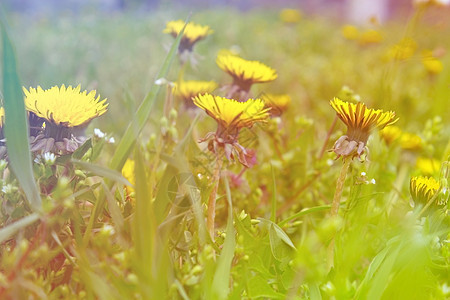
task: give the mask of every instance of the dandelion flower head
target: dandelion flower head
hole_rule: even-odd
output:
[[[80,84],[75,89],[70,86],[66,88],[64,84],[60,88],[56,86],[44,91],[39,85],[37,88],[23,89],[25,94],[25,104],[27,109],[38,116],[55,125],[65,127],[74,127],[84,125],[96,117],[103,115],[107,110],[107,106],[106,99],[100,101],[100,96],[96,96],[96,91],[94,90],[88,93],[86,91],[80,92]]]
[[[271,109],[270,113],[273,115],[279,115],[285,111],[286,111],[291,102],[292,101],[290,96],[286,94],[274,94],[266,93],[268,94],[263,94],[261,98],[263,99],[266,105],[266,107],[270,107]]]
[[[213,33],[213,30],[208,26],[199,25],[190,21],[186,26],[183,36],[180,43],[180,48],[179,46],[180,52],[187,50],[191,51],[194,44],[199,41],[203,39],[209,35]],[[173,37],[177,37],[183,28],[186,23],[182,20],[177,20],[175,21],[171,21],[166,24],[166,28],[162,31],[165,33],[170,33]]]
[[[282,22],[289,24],[293,24],[298,23],[301,19],[302,14],[301,13],[298,9],[293,9],[287,8],[280,11],[280,18]]]
[[[422,174],[429,175],[437,174],[439,172],[441,164],[439,160],[433,158],[419,157],[418,157],[416,161],[416,168],[419,169]]]
[[[186,106],[189,107],[195,106],[192,101],[192,98],[200,94],[209,93],[213,92],[218,86],[214,81],[201,81],[191,80],[187,81],[181,80],[175,84],[173,91],[174,95],[179,98],[183,100]]]
[[[427,50],[422,52],[422,63],[424,67],[429,74],[438,74],[442,72],[443,70],[443,65],[441,61],[442,60],[440,60],[434,56],[432,51]]]
[[[358,39],[358,42],[362,45],[367,45],[376,44],[380,43],[383,39],[383,37],[381,33],[376,30],[372,29],[365,30],[367,31],[362,32]]]
[[[0,107],[0,128],[3,127],[4,123],[5,116],[5,112],[3,107]]]
[[[416,203],[418,202],[424,204],[424,205],[434,197],[440,186],[438,181],[432,177],[428,177],[418,176],[416,177],[412,177],[410,181],[410,192],[413,199]]]
[[[122,168],[122,174],[134,187],[135,183],[135,161],[131,159],[127,159],[123,167]],[[134,193],[134,188],[129,186],[126,186],[126,190],[128,195],[130,195],[133,191]]]
[[[333,150],[340,156],[360,156],[363,152],[370,134],[373,129],[378,129],[380,130],[387,126],[395,123],[398,119],[393,111],[384,112],[381,110],[370,109],[364,104],[360,102],[355,104],[353,103],[343,101],[337,98],[335,98],[329,102],[332,107],[336,112],[338,117],[344,122],[347,127],[347,133],[343,137],[339,138],[335,145]]]
[[[269,116],[269,108],[265,108],[264,102],[260,99],[250,99],[245,102],[239,102],[235,100],[209,94],[195,96],[193,99],[194,104],[204,110],[210,116],[216,120],[219,125],[219,127],[229,134],[236,134],[242,127],[252,127],[254,123],[266,120]]]
[[[232,77],[234,81],[234,84],[238,85],[242,90],[248,91],[253,83],[261,83],[273,81],[277,78],[277,74],[275,70],[262,63],[258,61],[252,61],[246,60],[238,56],[234,55],[218,55],[216,61],[218,66]]]
[[[349,40],[356,40],[358,39],[360,34],[358,28],[352,25],[344,25],[341,29],[341,33],[343,37]]]

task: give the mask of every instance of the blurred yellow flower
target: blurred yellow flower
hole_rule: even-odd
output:
[[[404,132],[403,133],[400,138],[400,145],[403,149],[415,151],[422,149],[422,139],[417,135],[412,133]]]
[[[286,9],[281,10],[280,14],[280,18],[282,22],[287,23],[293,24],[298,23],[301,19],[302,14],[301,13],[299,10],[295,9],[290,9],[286,8]]]
[[[182,52],[185,50],[192,51],[192,48],[196,42],[203,39],[214,32],[209,26],[204,26],[193,23],[194,22],[189,22],[186,27],[182,38],[180,42],[179,51]],[[182,20],[178,20],[176,21],[171,21],[166,24],[166,28],[162,31],[165,33],[170,33],[173,37],[177,37],[183,28],[186,23]]]
[[[428,73],[432,75],[441,73],[443,70],[443,65],[441,61],[438,58],[434,57],[433,52],[428,50],[422,52],[422,63]]]
[[[420,203],[424,205],[428,202],[434,197],[440,186],[438,181],[431,177],[417,176],[419,177],[412,177],[410,181],[410,192],[413,199],[416,204]]]
[[[412,57],[414,54],[417,48],[417,43],[411,38],[403,38],[398,44],[394,45],[389,49],[387,53],[387,57],[390,59],[399,60],[406,60]]]
[[[74,127],[84,125],[96,117],[103,115],[107,110],[106,99],[100,101],[100,96],[96,96],[96,90],[86,93],[88,91],[80,92],[80,84],[75,89],[70,86],[66,88],[63,84],[60,88],[56,86],[44,91],[39,85],[36,89],[32,88],[28,91],[27,89],[23,88],[25,95],[25,104],[27,109],[54,125],[65,127]]]
[[[380,43],[383,39],[383,36],[377,31],[373,29],[369,29],[361,33],[361,34],[358,39],[358,42],[362,45],[367,45]]]
[[[439,173],[440,167],[441,164],[439,160],[431,158],[419,157],[418,157],[416,161],[416,168],[420,170],[421,173],[427,175],[431,175]]]
[[[360,35],[358,28],[352,25],[344,25],[341,29],[341,33],[343,37],[349,40],[357,40],[359,37],[359,33]]]
[[[270,107],[271,108],[270,113],[273,115],[281,115],[287,109],[291,102],[291,98],[289,95],[285,94],[279,94],[277,95],[275,94],[266,93],[261,96],[262,100],[264,100],[266,107]]]
[[[245,91],[249,91],[252,84],[259,83],[269,82],[274,80],[277,78],[277,74],[275,70],[258,61],[252,61],[246,60],[238,56],[232,55],[218,55],[216,61],[218,66],[232,77],[234,81],[233,83],[238,86],[241,90]]]
[[[122,168],[122,174],[134,187],[135,183],[135,161],[131,159],[127,159],[123,167]],[[127,196],[128,199],[132,193],[134,192],[134,188],[129,186],[126,186]]]
[[[450,0],[413,0],[414,5],[419,6],[442,6],[449,6],[450,4]]]
[[[379,131],[379,133],[381,137],[386,143],[386,144],[390,145],[396,142],[400,138],[402,134],[402,129],[401,131],[400,127],[393,125],[394,126],[389,126]]]
[[[209,115],[216,120],[219,125],[218,131],[220,135],[231,135],[236,136],[239,130],[244,127],[252,127],[254,123],[266,120],[269,116],[268,112],[270,109],[264,107],[264,102],[260,99],[250,99],[245,102],[239,102],[235,100],[209,94],[195,96],[193,99],[194,104],[203,109]]]
[[[336,141],[333,150],[339,157],[342,156],[361,156],[365,149],[368,138],[372,130],[376,128],[380,130],[387,126],[395,123],[398,119],[393,111],[385,112],[381,110],[368,109],[365,104],[359,102],[355,104],[343,101],[337,98],[335,98],[329,102],[332,107],[336,112],[338,116],[347,126],[347,133]]]
[[[5,112],[3,107],[0,107],[0,127],[3,127],[4,124]]]
[[[183,100],[184,104],[188,107],[195,107],[192,100],[193,97],[199,95],[199,94],[210,93],[216,89],[218,85],[213,81],[197,81],[193,80],[187,81],[181,80],[180,82],[176,83],[173,89],[173,94]]]

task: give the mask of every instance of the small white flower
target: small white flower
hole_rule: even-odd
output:
[[[375,178],[371,179],[370,183],[372,184],[376,184],[376,180],[374,179]]]
[[[326,162],[328,166],[332,166],[334,164],[334,160],[330,159],[326,159],[328,160]]]
[[[54,164],[54,163],[56,159],[56,157],[54,153],[49,152],[45,152],[43,155],[43,157],[44,163],[49,165]]]
[[[17,191],[17,187],[15,187],[15,186],[11,184],[7,184],[2,187],[2,192],[6,194],[9,194],[14,192]]]
[[[115,141],[114,137],[112,137],[108,139],[107,142],[111,144],[114,144],[115,142]]]
[[[108,224],[106,224],[102,227],[101,232],[101,233],[106,234],[104,235],[110,236],[114,235],[115,231],[114,227]]]
[[[361,172],[361,176],[366,176],[366,172]]]
[[[103,133],[100,129],[96,128],[94,130],[94,135],[98,137],[99,138],[103,138],[105,137],[105,133]]]
[[[155,82],[156,85],[163,85],[168,83],[167,79],[163,78],[159,78],[161,79],[157,79]]]

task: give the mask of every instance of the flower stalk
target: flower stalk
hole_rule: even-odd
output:
[[[208,205],[207,224],[207,228],[211,238],[214,242],[215,230],[215,210],[218,188],[220,180],[220,176],[223,164],[223,158],[222,160],[223,155],[220,150],[216,154],[215,163],[215,167],[213,175],[213,188],[209,197]]]

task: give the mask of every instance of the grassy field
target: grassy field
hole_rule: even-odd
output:
[[[158,11],[145,14],[74,15],[46,16],[7,15],[9,38],[3,31],[3,100],[6,112],[5,135],[9,154],[1,160],[0,267],[0,299],[391,299],[449,299],[450,236],[448,210],[450,166],[450,38],[450,23],[441,9],[423,7],[411,12],[410,19],[363,26],[347,24],[324,17],[304,15],[290,24],[276,11],[254,10],[245,13],[226,8],[195,13],[189,18],[195,23],[208,26],[215,32],[195,44],[191,61],[183,64],[177,56],[177,40],[163,31],[169,21],[187,18],[186,12]],[[272,94],[288,94],[292,102],[280,114],[239,132],[239,143],[253,154],[249,169],[236,160],[219,157],[198,141],[217,129],[216,121],[198,108],[188,109],[172,91],[172,84],[184,80],[215,81],[220,86],[212,94],[224,96],[233,79],[216,65],[217,54],[231,52],[249,60],[257,60],[276,70],[278,78],[272,82],[252,85],[249,98],[264,98]],[[24,111],[20,86],[46,89],[64,84],[97,91],[108,104],[108,112],[90,122],[84,132],[88,139],[72,154],[55,152],[54,156],[27,147]],[[394,111],[399,121],[383,131],[372,131],[363,159],[339,158],[330,148],[347,130],[329,103],[335,97],[352,103],[363,102],[370,108]],[[409,186],[412,176],[433,177],[438,184],[431,196],[413,199]],[[208,235],[210,196],[217,194],[213,236]],[[340,206],[337,216],[329,210],[341,188]],[[9,47],[12,42],[18,68],[16,72]]]

